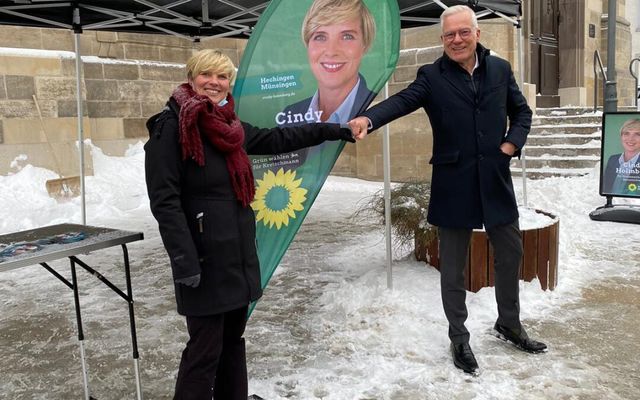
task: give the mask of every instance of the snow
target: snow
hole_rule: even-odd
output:
[[[554,138],[555,136],[567,139],[568,138],[588,138],[590,137],[597,138],[598,141],[601,136],[601,131],[597,131],[590,134],[569,134],[553,133]],[[549,137],[551,136],[547,133],[548,134],[532,134],[528,135],[528,138],[542,138]],[[564,125],[557,125],[561,127],[567,127]]]
[[[527,167],[526,170],[528,174],[536,173],[540,173],[555,174],[565,176],[585,175],[593,172],[593,168],[573,168],[569,169],[565,168],[555,168],[551,167],[533,168]],[[522,172],[522,168],[511,166],[512,175],[520,175]],[[526,157],[528,161],[531,157]]]
[[[551,225],[557,221],[557,217],[553,218],[549,216],[542,213],[538,212],[534,209],[523,207],[519,207],[519,216],[520,214],[519,222],[521,230],[531,230],[543,228],[547,226]]]
[[[75,59],[75,52],[56,50],[47,50],[20,48],[16,48],[0,47],[0,56],[15,56],[26,57],[49,58]],[[93,56],[81,56],[82,61],[86,63],[114,64],[127,65],[148,65],[170,67],[184,67],[184,63],[176,63],[141,60],[129,60],[115,59]]]
[[[559,156],[551,154],[544,154],[540,156],[527,156],[527,160],[565,160],[569,159],[578,161],[579,160],[583,160],[596,161],[600,160],[600,155],[574,155],[569,157],[565,156]]]
[[[583,148],[588,149],[601,149],[601,144],[600,140],[592,140],[588,142],[583,144],[575,144],[571,145],[567,144],[557,144],[541,145],[535,147],[537,148],[563,149],[579,149]],[[545,137],[544,135],[540,137]]]
[[[53,57],[65,58],[69,59],[71,58],[75,58],[75,52],[56,50],[46,50],[34,49],[18,48],[0,47],[0,55],[13,56],[25,56],[46,58]]]
[[[420,47],[401,49],[400,52],[401,54],[405,53],[420,52],[427,52],[436,49],[441,49],[444,47],[441,45],[435,45],[437,46]]]
[[[559,279],[555,291],[542,291],[537,280],[521,283],[521,317],[531,336],[549,342],[550,352],[533,356],[516,350],[488,334],[497,316],[493,287],[467,294],[471,343],[483,373],[474,379],[454,368],[448,348],[447,326],[441,304],[438,271],[414,260],[408,249],[394,251],[392,290],[388,288],[383,228],[372,221],[351,218],[358,206],[382,187],[382,183],[330,176],[252,316],[246,330],[250,391],[268,399],[448,399],[630,399],[639,397],[638,343],[635,325],[640,291],[640,232],[637,225],[592,221],[587,214],[606,201],[598,195],[598,166],[584,176],[527,180],[527,206],[558,216],[560,227]],[[186,339],[184,319],[176,314],[168,263],[149,207],[144,182],[144,153],[141,142],[131,147],[124,157],[109,157],[93,146],[94,176],[87,177],[87,224],[143,232],[146,239],[128,245],[131,260],[142,386],[147,399],[171,399],[180,353]],[[82,397],[82,383],[71,291],[37,265],[0,273],[0,399],[65,399]],[[90,385],[94,397],[101,399],[128,399],[136,397],[126,303],[84,271],[78,271]],[[58,177],[54,172],[31,166],[23,155],[12,162],[14,173],[0,177],[0,234],[65,222],[80,223],[80,199],[59,203],[47,196],[44,181]],[[123,288],[122,255],[118,247],[79,257]],[[50,263],[60,273],[69,277],[68,262]],[[522,199],[522,180],[514,178],[518,199]],[[640,205],[637,199],[615,199],[615,203]],[[528,224],[537,216],[523,215]]]
[[[599,129],[603,126],[602,125],[601,123],[582,123],[568,124],[564,123],[566,124],[544,124],[534,125],[535,128],[539,130],[542,129],[547,128],[551,128],[551,129],[560,127],[569,128],[590,128]]]

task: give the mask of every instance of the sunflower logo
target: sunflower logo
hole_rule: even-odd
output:
[[[303,204],[306,199],[307,189],[301,188],[302,179],[296,179],[296,172],[292,170],[284,171],[281,167],[275,174],[271,171],[266,171],[261,179],[256,180],[257,186],[255,198],[251,206],[257,213],[256,222],[262,221],[265,226],[273,227],[275,225],[278,230],[283,226],[288,226],[289,219],[296,219],[296,211],[301,211],[304,209]]]

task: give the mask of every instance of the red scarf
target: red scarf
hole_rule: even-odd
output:
[[[172,96],[180,106],[179,123],[179,141],[181,145],[183,159],[192,158],[200,166],[205,166],[204,153],[201,134],[216,148],[225,155],[227,167],[236,196],[243,206],[247,207],[253,200],[255,192],[254,180],[250,161],[243,147],[244,139],[244,131],[241,123],[234,111],[234,100],[230,93],[227,98],[228,103],[223,106],[214,105],[207,96],[197,94],[188,83],[183,83],[175,89]]]

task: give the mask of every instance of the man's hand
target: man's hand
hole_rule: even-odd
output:
[[[362,140],[367,134],[370,121],[367,117],[360,116],[353,119],[348,122],[348,124],[351,129],[353,137],[357,140]]]
[[[512,156],[514,155],[517,149],[515,145],[509,142],[505,142],[500,145],[500,150],[505,154]]]

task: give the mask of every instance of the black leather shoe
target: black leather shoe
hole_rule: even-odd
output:
[[[494,329],[498,338],[509,342],[516,346],[519,349],[531,353],[541,353],[547,351],[547,347],[545,343],[530,339],[523,328],[517,330],[506,327],[496,323]]]
[[[451,343],[451,350],[453,358],[454,364],[457,368],[462,369],[466,373],[476,375],[478,372],[478,365],[474,355],[470,346],[468,343],[456,344]]]

